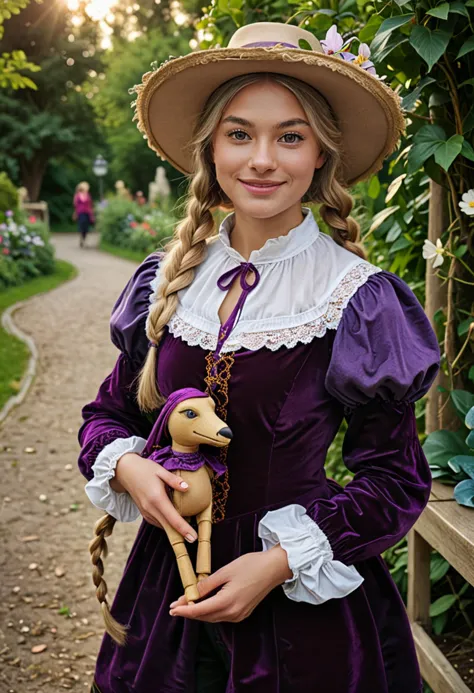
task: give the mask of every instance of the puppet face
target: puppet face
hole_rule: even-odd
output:
[[[232,438],[232,432],[225,422],[218,417],[215,412],[215,401],[210,397],[204,398],[192,398],[185,400],[178,404],[170,416],[168,422],[169,434],[174,442],[184,446],[193,446],[205,444],[221,447],[227,446]]]

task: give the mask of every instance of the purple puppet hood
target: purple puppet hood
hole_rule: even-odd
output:
[[[149,456],[152,451],[152,446],[163,445],[167,445],[170,441],[170,437],[167,428],[168,421],[172,413],[178,404],[186,399],[209,397],[209,394],[195,388],[188,387],[177,390],[171,393],[164,404],[148,438],[145,448],[141,454],[145,457]]]

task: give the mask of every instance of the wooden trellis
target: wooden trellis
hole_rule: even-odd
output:
[[[437,550],[470,584],[474,584],[474,511],[459,505],[453,498],[453,488],[434,481],[428,505],[408,536],[408,613],[417,650],[422,676],[435,693],[471,693],[471,689],[467,687],[457,672],[434,642],[430,636],[431,628],[429,610],[431,601],[430,588],[430,556],[432,548]]]

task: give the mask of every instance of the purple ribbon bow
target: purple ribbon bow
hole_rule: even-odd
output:
[[[218,344],[214,357],[218,358],[219,353],[224,343],[240,317],[243,306],[249,293],[256,288],[260,280],[260,275],[257,269],[252,263],[246,262],[242,262],[240,265],[228,271],[221,276],[218,281],[218,286],[221,290],[226,291],[230,289],[237,277],[240,277],[240,284],[242,292],[230,316],[220,330]],[[251,271],[255,276],[252,285],[247,280],[247,274]]]

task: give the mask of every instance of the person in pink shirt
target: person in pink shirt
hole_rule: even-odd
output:
[[[74,213],[73,217],[77,222],[80,235],[80,247],[84,247],[87,234],[90,230],[90,226],[95,224],[95,220],[93,208],[93,202],[89,192],[89,184],[86,182],[81,182],[76,186],[76,190],[73,201],[74,205]]]

